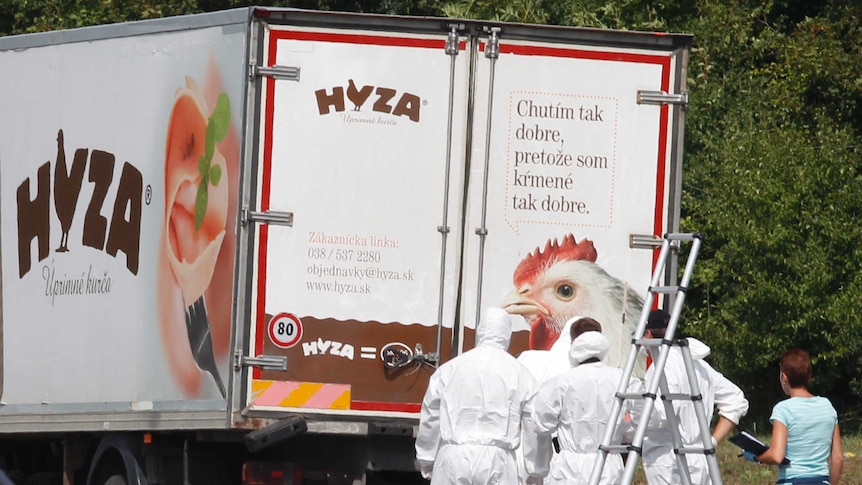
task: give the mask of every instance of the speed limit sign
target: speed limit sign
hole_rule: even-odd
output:
[[[282,313],[277,315],[269,322],[268,331],[269,337],[273,344],[280,348],[286,349],[295,346],[301,339],[303,331],[301,320],[294,315],[289,313]]]

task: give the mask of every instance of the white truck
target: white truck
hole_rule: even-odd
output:
[[[624,321],[623,299],[636,303],[650,281],[656,236],[678,229],[686,74],[690,35],[540,26],[439,18],[414,18],[253,7],[213,13],[0,38],[0,243],[2,247],[2,364],[0,368],[0,468],[21,482],[100,485],[209,483],[213,484],[418,483],[413,448],[422,396],[434,367],[470,347],[482,309],[498,305],[519,316],[510,352],[546,349],[556,338],[562,320],[576,313]],[[593,292],[601,275],[612,277],[617,305],[603,304]],[[626,325],[607,326],[627,345]],[[581,281],[578,266],[599,269]],[[561,276],[557,262],[574,263]]]

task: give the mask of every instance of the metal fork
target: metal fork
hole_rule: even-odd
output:
[[[218,370],[217,364],[215,360],[209,319],[207,314],[205,301],[203,295],[184,311],[190,345],[193,357],[198,367],[202,370],[211,374],[223,398],[226,398],[226,391]]]

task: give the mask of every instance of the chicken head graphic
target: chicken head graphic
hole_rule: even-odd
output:
[[[522,315],[530,325],[529,345],[532,350],[547,350],[556,342],[566,321],[575,316],[592,317],[602,324],[604,334],[610,342],[610,348],[605,360],[608,365],[622,367],[625,363],[643,303],[642,297],[622,281],[608,273],[596,263],[597,252],[592,241],[586,239],[576,242],[575,237],[569,233],[560,244],[556,239],[548,241],[544,249],[538,248],[523,259],[515,269],[513,277],[514,289],[503,301],[502,307],[511,314]]]

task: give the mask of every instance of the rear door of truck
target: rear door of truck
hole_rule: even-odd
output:
[[[567,288],[546,278],[553,261],[581,259],[592,273],[558,275],[586,295],[599,275],[616,285],[611,295],[591,295],[586,306],[568,305],[566,293],[539,310],[561,322],[575,314],[597,316],[620,342],[629,342],[622,319],[637,320],[653,266],[655,237],[678,228],[685,71],[690,36],[419,18],[405,18],[257,9],[259,48],[250,56],[256,69],[248,104],[259,107],[249,121],[247,155],[256,164],[246,174],[245,218],[247,257],[241,257],[241,278],[249,284],[248,331],[241,353],[252,367],[244,381],[244,409],[416,417],[433,365],[473,346],[476,324],[485,308],[502,305],[516,315],[511,354],[542,347],[536,316],[514,301],[544,284],[552,294]]]
[[[252,65],[260,66],[252,103],[260,107],[248,138],[260,141],[249,153],[257,166],[246,173],[249,191],[247,218],[249,251],[246,269],[250,288],[247,343],[252,364],[275,359],[275,365],[253,365],[244,382],[247,409],[350,415],[415,416],[442,341],[452,340],[441,323],[454,321],[459,276],[468,75],[468,60],[463,39],[452,37],[439,21],[302,12],[258,10],[252,31],[262,37]],[[286,360],[286,370],[277,368]]]
[[[655,238],[678,229],[685,75],[690,36],[682,35],[503,24],[497,29],[489,28],[477,47],[475,102],[471,141],[471,167],[465,216],[464,270],[458,348],[471,348],[476,323],[486,308],[499,306],[523,317],[516,320],[510,352],[517,356],[525,349],[546,350],[556,336],[548,330],[576,316],[590,316],[600,321],[609,340],[627,353],[631,337],[629,327],[638,321],[657,252],[652,250]]]

